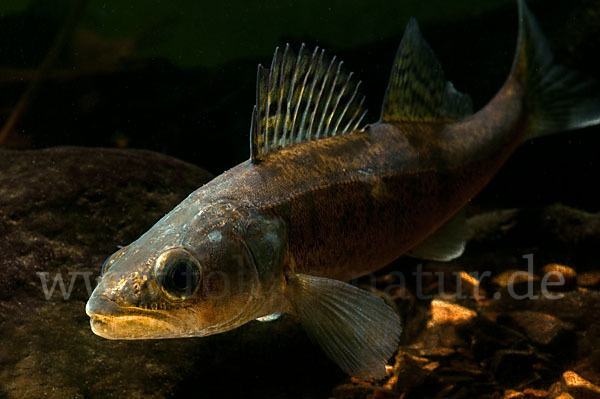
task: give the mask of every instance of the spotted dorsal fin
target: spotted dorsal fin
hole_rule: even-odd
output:
[[[283,53],[276,49],[270,69],[266,69],[259,65],[257,74],[256,105],[253,110],[250,140],[252,162],[258,162],[270,151],[296,143],[348,133],[357,130],[366,112],[362,107],[365,98],[357,93],[361,82],[355,83],[352,79],[353,73],[346,74],[341,70],[343,62],[334,57],[329,61],[325,56],[325,52],[317,47],[311,55],[302,44],[298,56],[295,56],[287,44]]]
[[[470,97],[457,91],[451,83],[446,81],[442,67],[430,47],[422,37],[416,20],[411,19],[408,24],[396,55],[382,109],[381,120],[387,122],[418,121],[424,122],[447,121],[460,119],[472,113],[472,103]]]

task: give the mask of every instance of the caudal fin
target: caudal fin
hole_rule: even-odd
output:
[[[530,138],[600,124],[600,86],[597,82],[563,66],[554,64],[553,57],[548,44],[534,17],[523,0],[518,0],[519,8],[519,36],[517,49],[510,78],[518,79],[525,92],[525,105],[530,116],[528,129]]]

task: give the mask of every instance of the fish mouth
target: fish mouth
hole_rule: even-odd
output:
[[[93,332],[97,335],[107,339],[133,340],[144,339],[156,339],[169,338],[181,336],[174,324],[169,321],[172,317],[158,310],[149,310],[133,307],[122,307],[103,294],[98,296],[92,296],[86,305],[86,312],[90,319],[90,325]]]

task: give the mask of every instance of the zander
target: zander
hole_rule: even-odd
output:
[[[341,70],[342,62],[335,58],[328,60],[320,49],[308,53],[303,45],[297,57],[288,49],[276,51],[270,69],[258,67],[257,102],[252,115],[250,160],[235,167],[195,191],[141,237],[109,257],[86,308],[93,332],[108,339],[153,339],[202,336],[228,331],[255,319],[271,319],[284,312],[296,315],[308,333],[345,372],[361,378],[383,377],[386,363],[397,347],[402,325],[398,315],[381,298],[344,282],[377,270],[404,254],[433,260],[449,260],[461,255],[465,244],[464,219],[460,210],[490,180],[519,144],[531,138],[600,123],[600,106],[595,85],[567,69],[553,64],[547,43],[524,2],[519,0],[520,32],[511,74],[496,96],[481,110],[472,114],[470,98],[447,82],[439,63],[421,35],[414,19],[409,22],[398,51],[378,123],[361,127],[363,98],[358,94],[359,84]]]

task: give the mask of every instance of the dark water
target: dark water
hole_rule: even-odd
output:
[[[316,44],[345,60],[345,66],[361,78],[369,110],[367,122],[376,122],[396,48],[408,17],[414,16],[445,69],[446,75],[458,89],[472,95],[476,109],[484,105],[501,86],[511,66],[517,32],[516,4],[512,1],[388,1],[375,6],[372,2],[270,1],[248,6],[247,2],[142,1],[77,1],[11,0],[0,5],[0,127],[14,114],[16,104],[23,100],[24,106],[12,130],[0,136],[0,148],[33,149],[64,145],[147,149],[170,155],[217,174],[249,158],[248,140],[257,64],[269,65],[273,48],[289,43],[296,49],[304,42],[311,48]],[[56,331],[42,331],[27,322],[21,326],[5,314],[2,326],[20,331],[21,336],[0,344],[30,349],[0,355],[0,397],[106,397],[120,397],[119,392],[127,392],[130,397],[326,397],[345,377],[288,321],[274,329],[285,336],[272,336],[267,325],[255,326],[244,332],[181,344],[114,344],[92,337],[61,341],[61,331],[72,321],[47,304],[41,312],[56,316]],[[515,154],[490,185],[473,202],[474,209],[539,207],[557,202],[594,212],[600,211],[597,183],[600,179],[600,131],[597,127],[527,142]],[[529,1],[559,61],[600,79],[600,1],[590,0],[566,1]],[[76,315],[77,328],[90,335],[83,309],[84,293],[80,293],[79,302],[59,308]],[[176,369],[134,362],[138,351],[157,351],[155,362],[169,361]],[[54,375],[43,384],[28,384],[28,366],[32,375]],[[47,352],[49,361],[41,366],[28,363],[28,353],[36,359]],[[63,342],[64,349],[45,350],[45,342]],[[127,367],[119,367],[119,356],[127,356]],[[89,362],[85,366],[70,363],[74,359]],[[60,30],[70,23],[60,40]]]
[[[500,87],[511,66],[517,31],[516,5],[511,1],[383,2],[375,8],[367,2],[332,2],[327,7],[318,2],[266,2],[251,8],[243,2],[227,3],[135,1],[125,3],[90,0],[62,47],[50,73],[43,76],[6,146],[36,148],[58,145],[121,146],[150,149],[178,157],[217,174],[248,158],[248,138],[257,63],[268,65],[274,48],[289,42],[296,50],[303,41],[310,47],[318,45],[345,60],[346,67],[358,75],[367,99],[367,122],[376,122],[393,58],[407,19],[412,15],[421,22],[423,33],[440,59],[448,78],[461,90],[471,95],[477,108],[484,105]],[[513,204],[549,202],[560,200],[592,209],[595,202],[586,193],[590,175],[579,172],[600,170],[594,155],[599,139],[595,132],[586,131],[538,141],[523,146],[484,197],[489,202],[508,200]],[[0,27],[1,64],[6,69],[0,103],[4,120],[30,83],[36,68],[41,64],[74,2],[13,1],[6,4]],[[530,4],[560,61],[594,76],[598,74],[600,41],[597,20],[592,11],[599,5],[593,1],[564,2],[554,1]]]

